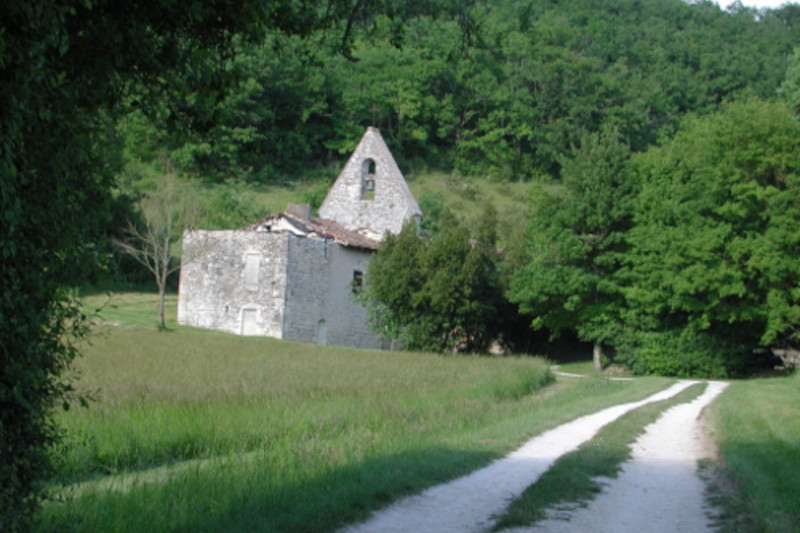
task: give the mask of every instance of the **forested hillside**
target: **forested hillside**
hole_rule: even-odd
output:
[[[415,183],[427,218],[421,227],[430,241],[394,254],[391,240],[379,256],[366,293],[377,322],[403,336],[408,346],[483,349],[498,335],[507,340],[532,326],[546,333],[573,332],[602,351],[642,373],[725,376],[749,371],[759,346],[795,347],[800,323],[800,269],[795,260],[800,244],[797,198],[800,181],[800,54],[800,4],[761,12],[739,5],[725,11],[712,2],[687,3],[681,0],[541,1],[479,0],[467,8],[428,16],[406,12],[402,24],[387,16],[352,18],[355,38],[343,49],[340,32],[320,31],[301,38],[276,33],[256,42],[240,42],[217,76],[225,92],[192,92],[193,77],[185,80],[188,98],[174,106],[141,108],[116,125],[123,170],[119,180],[120,217],[138,195],[158,196],[163,174],[174,175],[206,205],[201,225],[234,228],[266,213],[252,202],[255,194],[291,187],[291,200],[319,204],[334,174],[369,124],[379,127],[403,169],[416,175],[437,176],[442,185]],[[424,273],[414,285],[399,283],[393,258],[411,261]],[[482,218],[481,204],[495,210],[491,229]],[[173,124],[183,116],[193,117],[192,133]],[[441,280],[462,280],[459,294]],[[463,207],[455,218],[445,212],[447,205]],[[293,185],[306,183],[300,195]]]
[[[351,149],[367,125],[378,126],[403,166],[414,162],[427,167],[506,180],[528,180],[540,175],[559,176],[562,158],[583,135],[612,125],[637,152],[673,135],[686,113],[708,113],[722,102],[751,96],[772,99],[784,78],[789,54],[800,41],[800,5],[760,13],[744,6],[726,12],[711,2],[687,3],[681,0],[541,1],[480,0],[470,9],[477,32],[466,36],[457,19],[417,17],[400,26],[380,17],[357,21],[365,28],[348,54],[338,53],[338,35],[320,32],[309,41],[275,35],[258,44],[242,44],[219,75],[238,80],[219,103],[197,93],[183,104],[196,116],[206,116],[209,126],[203,134],[186,137],[168,129],[154,117],[179,115],[184,109],[145,110],[149,118],[132,116],[119,128],[127,146],[126,159],[153,163],[162,170],[167,159],[172,167],[205,181],[239,180],[258,183],[275,183],[306,176],[339,159]]]

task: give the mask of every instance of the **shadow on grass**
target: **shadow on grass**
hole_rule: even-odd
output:
[[[284,532],[289,533],[334,531],[348,524],[366,519],[370,513],[402,497],[460,476],[487,464],[497,457],[490,453],[441,447],[434,447],[390,456],[370,458],[354,466],[335,468],[306,480],[291,480],[293,472],[276,473],[267,454],[211,460],[209,465],[185,468],[158,481],[133,481],[116,488],[100,483],[94,489],[84,486],[80,492],[66,492],[62,502],[54,502],[47,507],[39,532],[125,531],[133,532],[172,531],[212,532],[221,531]]]
[[[707,497],[720,511],[715,524],[720,533],[753,533],[770,532],[795,533],[800,532],[800,508],[797,504],[800,493],[800,482],[795,474],[800,456],[797,445],[792,451],[765,438],[765,442],[757,443],[739,444],[731,454],[730,461],[737,464],[735,469],[722,460],[704,462],[702,474],[709,486]]]

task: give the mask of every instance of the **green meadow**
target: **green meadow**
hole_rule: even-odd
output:
[[[576,417],[619,403],[640,399],[673,382],[659,377],[617,382],[593,375],[587,363],[565,365],[564,370],[588,374],[582,379],[553,377],[547,360],[535,357],[490,357],[368,351],[235,336],[174,325],[174,295],[170,299],[172,331],[158,332],[155,327],[155,296],[146,292],[88,296],[87,309],[101,308],[94,334],[77,363],[77,388],[90,398],[88,409],[77,406],[56,416],[67,437],[55,454],[59,474],[51,483],[52,500],[45,505],[39,532],[180,531],[328,532],[359,519],[401,497],[465,474],[509,452],[534,435]],[[745,494],[750,503],[748,527],[738,531],[797,531],[797,476],[780,476],[798,467],[797,377],[734,383],[711,412],[715,432],[740,490],[718,496],[733,510],[738,504],[731,496]],[[627,424],[600,435],[618,450],[666,405],[652,407]],[[571,472],[557,473],[549,478],[551,496],[570,499]],[[758,528],[762,505],[779,529]],[[764,477],[762,489],[744,474]],[[777,408],[777,418],[762,416]],[[772,476],[782,477],[784,483],[776,485]],[[591,451],[601,440],[585,447]]]
[[[720,453],[719,461],[715,466],[715,499],[724,506],[723,533],[750,532],[800,532],[800,424],[800,375],[795,371],[792,375],[734,382],[718,400],[710,406],[708,415]]]
[[[670,381],[657,379],[615,383],[604,379],[554,380],[547,361],[533,357],[489,357],[380,352],[311,345],[178,328],[160,334],[145,311],[152,296],[125,294],[89,297],[89,307],[103,307],[96,331],[77,364],[79,389],[93,398],[88,408],[75,407],[57,416],[68,437],[57,454],[60,475],[53,482],[53,500],[45,508],[41,531],[333,531],[404,495],[467,473],[510,451],[530,436],[572,418],[617,403],[647,396]]]

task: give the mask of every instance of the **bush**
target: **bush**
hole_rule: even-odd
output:
[[[726,378],[738,375],[744,371],[747,359],[747,352],[742,346],[723,339],[709,331],[696,331],[686,328],[654,332],[641,332],[636,335],[635,340],[619,347],[616,358],[618,362],[628,365],[634,373],[681,377]]]

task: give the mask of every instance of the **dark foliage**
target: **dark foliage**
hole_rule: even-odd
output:
[[[110,211],[110,188],[117,158],[111,156],[113,132],[107,125],[134,108],[167,131],[212,131],[219,120],[219,100],[235,86],[236,71],[225,68],[234,50],[234,35],[242,45],[261,40],[265,32],[306,37],[318,31],[336,30],[338,51],[350,52],[355,34],[376,13],[385,13],[397,29],[411,7],[428,14],[458,8],[438,2],[359,2],[357,10],[346,0],[283,2],[208,0],[188,3],[172,0],[6,0],[0,6],[0,247],[0,419],[0,531],[26,530],[31,523],[48,471],[47,451],[58,435],[49,418],[50,408],[68,400],[71,389],[66,372],[76,354],[75,343],[85,335],[85,318],[65,287],[88,278],[96,266]]]
[[[494,251],[493,220],[489,220],[478,239],[471,241],[467,232],[450,216],[445,214],[442,219],[442,232],[430,241],[418,237],[416,224],[409,222],[398,236],[388,235],[370,262],[365,289],[359,297],[367,305],[375,329],[390,338],[400,339],[408,350],[484,352],[499,333],[500,311],[503,301]]]

